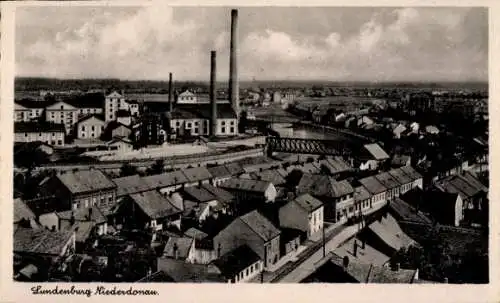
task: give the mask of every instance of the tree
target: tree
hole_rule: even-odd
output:
[[[122,177],[129,176],[133,175],[138,174],[137,166],[136,168],[135,166],[128,164],[130,163],[125,163],[120,169],[120,176]]]
[[[158,160],[156,160],[147,171],[149,175],[151,175],[160,174],[164,172],[164,166],[165,168],[164,160],[160,159]]]

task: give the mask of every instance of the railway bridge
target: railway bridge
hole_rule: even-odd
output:
[[[295,138],[272,136],[268,136],[266,139],[266,151],[268,156],[271,156],[275,152],[307,154],[332,155],[337,156],[346,156],[351,155],[354,150],[361,148],[360,144],[347,140],[327,140],[311,139]]]

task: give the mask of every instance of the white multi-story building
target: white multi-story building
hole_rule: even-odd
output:
[[[46,107],[46,121],[58,124],[64,124],[65,128],[67,134],[71,133],[73,126],[78,120],[79,108],[62,101],[58,101]]]
[[[63,146],[65,141],[65,128],[63,124],[44,123],[32,122],[16,122],[14,125],[14,142],[43,142],[54,146]]]
[[[101,116],[97,115],[90,115],[83,118],[78,121],[76,126],[77,130],[77,138],[82,139],[96,139],[100,137],[104,130],[105,124]]]
[[[111,121],[115,121],[117,118],[117,111],[120,110],[124,110],[129,111],[129,105],[126,101],[124,95],[118,93],[118,92],[115,91],[105,97],[105,103],[104,110],[105,120],[106,122]]]
[[[15,101],[14,108],[14,122],[28,122],[38,118],[41,116],[44,110],[44,106],[42,102],[36,101],[22,100],[18,100],[20,101]]]
[[[297,229],[306,233],[308,238],[315,235],[322,230],[324,219],[324,210],[322,202],[308,194],[303,194],[280,208],[279,213],[279,218],[281,227]]]

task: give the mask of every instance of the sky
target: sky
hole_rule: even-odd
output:
[[[367,8],[311,7],[294,8],[280,7],[244,7],[239,9],[239,80],[315,80],[338,81],[488,81],[488,14],[485,8]],[[168,73],[172,72],[176,80],[209,81],[210,51],[217,50],[217,81],[227,81],[229,69],[230,7],[170,7],[163,5],[138,7],[18,7],[16,14],[16,76],[67,78],[116,78],[130,80],[168,80]]]

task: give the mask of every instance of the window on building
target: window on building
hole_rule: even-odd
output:
[[[93,133],[91,133],[91,137],[94,138],[95,136],[95,134]]]
[[[198,134],[199,130],[199,128],[197,127],[194,129],[194,133],[197,134]]]
[[[230,129],[230,133],[234,133],[235,131],[234,127],[231,127]]]
[[[86,137],[85,136],[85,132],[82,132],[81,135],[82,138]]]
[[[28,137],[28,133],[25,133],[25,137]]]
[[[259,270],[259,263],[256,263],[255,266],[256,270]]]
[[[180,121],[176,121],[176,126],[179,127],[180,125]]]
[[[43,136],[42,135],[42,133],[39,133],[39,137]]]
[[[58,145],[62,145],[62,140],[58,140],[58,144],[57,142]]]
[[[194,123],[195,126],[198,126],[199,124],[198,120],[197,122],[196,120]]]
[[[81,131],[85,131],[85,126],[82,126],[81,129]]]
[[[110,119],[114,118],[113,117],[110,113],[109,118]]]
[[[187,128],[191,128],[192,124],[193,123],[189,122],[187,124]]]
[[[60,108],[62,110],[65,108],[63,107],[65,106],[61,105]]]
[[[221,121],[221,125],[224,126],[225,126],[225,121]]]
[[[225,133],[226,129],[225,127],[221,127],[221,133]]]
[[[248,276],[249,274],[249,268],[247,268],[245,272],[245,275]]]
[[[91,131],[95,131],[95,126],[91,126]]]
[[[231,126],[235,125],[235,121],[231,120],[233,121],[230,121],[230,124]]]

